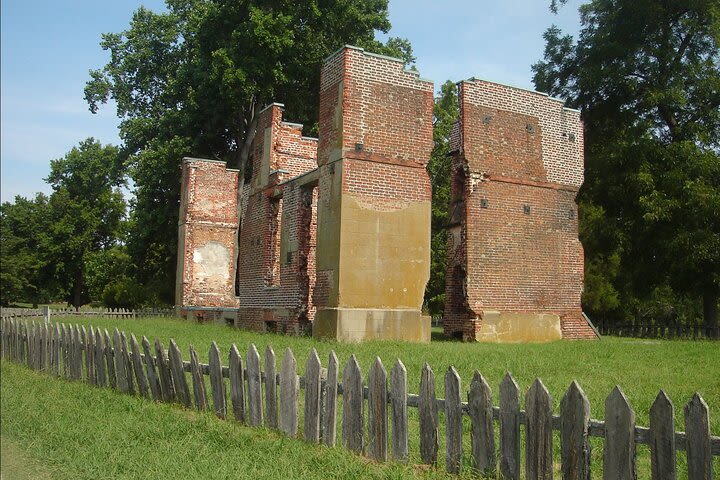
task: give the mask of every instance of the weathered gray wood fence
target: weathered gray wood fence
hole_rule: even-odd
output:
[[[708,406],[698,393],[684,406],[685,432],[675,432],[674,406],[662,390],[651,407],[649,428],[636,425],[635,413],[619,386],[605,399],[605,421],[591,419],[590,404],[580,386],[574,381],[562,398],[559,415],[553,415],[551,395],[539,379],[530,387],[521,410],[521,391],[510,373],[500,383],[499,406],[493,406],[490,386],[479,372],[474,373],[465,404],[461,379],[452,366],[444,373],[445,399],[435,398],[435,374],[428,364],[423,365],[418,395],[408,393],[406,366],[398,359],[388,374],[380,358],[375,359],[365,382],[357,359],[352,355],[342,372],[336,356],[331,352],[326,369],[314,349],[307,358],[304,377],[297,376],[297,360],[289,348],[285,351],[277,374],[275,351],[269,347],[264,353],[264,371],[258,349],[252,344],[244,357],[233,344],[228,354],[228,366],[222,366],[220,348],[213,342],[208,352],[209,364],[200,364],[195,348],[190,347],[187,362],[173,339],[167,351],[158,339],[153,348],[145,336],[140,343],[131,333],[129,341],[125,333],[75,325],[26,322],[7,317],[0,322],[1,357],[58,376],[163,401],[211,411],[224,420],[230,411],[236,420],[249,425],[275,428],[292,437],[299,436],[300,390],[305,390],[302,436],[306,441],[335,446],[339,394],[342,398],[341,443],[347,448],[381,462],[389,460],[409,461],[409,408],[419,409],[419,452],[422,463],[438,463],[440,438],[444,434],[446,470],[455,474],[468,467],[490,475],[499,473],[503,478],[518,479],[521,475],[521,428],[524,428],[525,479],[553,478],[553,431],[559,431],[562,475],[564,479],[589,479],[592,466],[589,437],[604,438],[603,479],[636,479],[636,444],[649,445],[651,453],[651,474],[653,479],[675,479],[677,472],[676,451],[686,451],[688,479],[712,479],[713,456],[720,456],[720,438],[711,436]],[[464,455],[463,419],[470,423],[470,451]],[[444,432],[438,413],[444,412]],[[210,390],[206,389],[205,377],[209,377]],[[229,380],[230,406],[226,395]]]
[[[122,318],[153,317],[158,317],[175,316],[174,309],[148,309],[132,310],[119,308],[115,309],[102,308],[92,309],[77,310],[73,308],[51,309],[47,307],[38,308],[34,309],[30,308],[14,308],[0,307],[0,317],[29,318],[43,317],[47,318],[55,316],[70,317],[99,317]]]

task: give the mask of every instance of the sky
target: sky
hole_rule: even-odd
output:
[[[16,195],[31,197],[37,192],[51,193],[51,189],[43,180],[49,173],[51,160],[60,158],[85,138],[93,137],[104,143],[120,144],[114,105],[102,106],[98,114],[91,114],[83,97],[83,90],[91,69],[101,68],[109,59],[109,54],[99,46],[102,33],[119,32],[128,27],[133,12],[142,5],[154,11],[164,10],[163,0],[3,0],[0,4],[0,202],[12,201]],[[433,80],[437,88],[448,79],[456,81],[474,77],[532,89],[531,64],[542,58],[544,44],[542,34],[552,23],[575,35],[579,29],[578,0],[569,0],[556,16],[548,10],[549,0],[390,0],[389,11],[392,28],[390,35],[409,39],[417,58],[416,65],[422,77]]]

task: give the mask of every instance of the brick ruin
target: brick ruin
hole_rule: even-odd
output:
[[[319,139],[302,137],[302,125],[284,121],[282,104],[272,104],[260,112],[251,152],[252,174],[241,192],[238,188],[239,172],[218,161],[190,158],[183,160],[176,308],[187,318],[223,319],[241,328],[299,334],[349,341],[372,339],[430,340],[430,319],[421,312],[424,289],[429,278],[431,187],[426,168],[432,149],[433,83],[404,68],[401,61],[347,46],[326,59],[321,72]],[[546,96],[485,82],[471,81],[460,83],[461,116],[453,135],[453,198],[444,331],[467,340],[515,341],[589,337],[592,331],[580,313],[583,267],[582,248],[577,238],[577,213],[574,198],[583,179],[582,128],[578,114]]]
[[[458,91],[460,115],[451,136],[452,164],[452,182],[444,327],[445,334],[472,341],[537,341],[564,338],[596,338],[596,334],[582,313],[580,300],[583,287],[583,249],[578,237],[578,215],[575,197],[584,180],[583,130],[579,111],[563,107],[562,101],[543,94],[480,80],[471,79],[460,83]]]

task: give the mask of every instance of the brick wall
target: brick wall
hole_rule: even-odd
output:
[[[177,306],[216,307],[237,307],[234,291],[235,265],[235,238],[239,222],[238,207],[238,170],[227,169],[224,162],[209,160],[186,158],[183,162],[182,191],[179,224],[178,278],[176,296]]]
[[[239,306],[237,325],[250,329],[297,333],[306,328],[313,319],[314,309],[310,303],[314,281],[314,221],[316,221],[313,182],[308,180],[316,166],[317,139],[302,137],[302,125],[284,122],[282,105],[274,103],[259,113],[256,135],[251,148],[253,165],[250,191],[239,237],[239,274],[238,278]]]
[[[562,333],[564,338],[591,338],[595,334],[581,316],[580,300],[583,277],[583,249],[577,237],[578,224],[575,197],[583,179],[583,133],[578,111],[563,108],[562,102],[543,94],[478,80],[459,83],[460,118],[452,136],[454,149],[452,198],[448,272],[446,279],[445,329],[447,334],[473,340],[482,327],[483,312],[490,311],[510,313],[555,314],[560,317]]]

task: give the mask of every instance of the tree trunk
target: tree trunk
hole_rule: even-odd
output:
[[[708,335],[712,338],[718,338],[718,294],[717,290],[706,290],[703,295],[703,310],[704,322]]]

